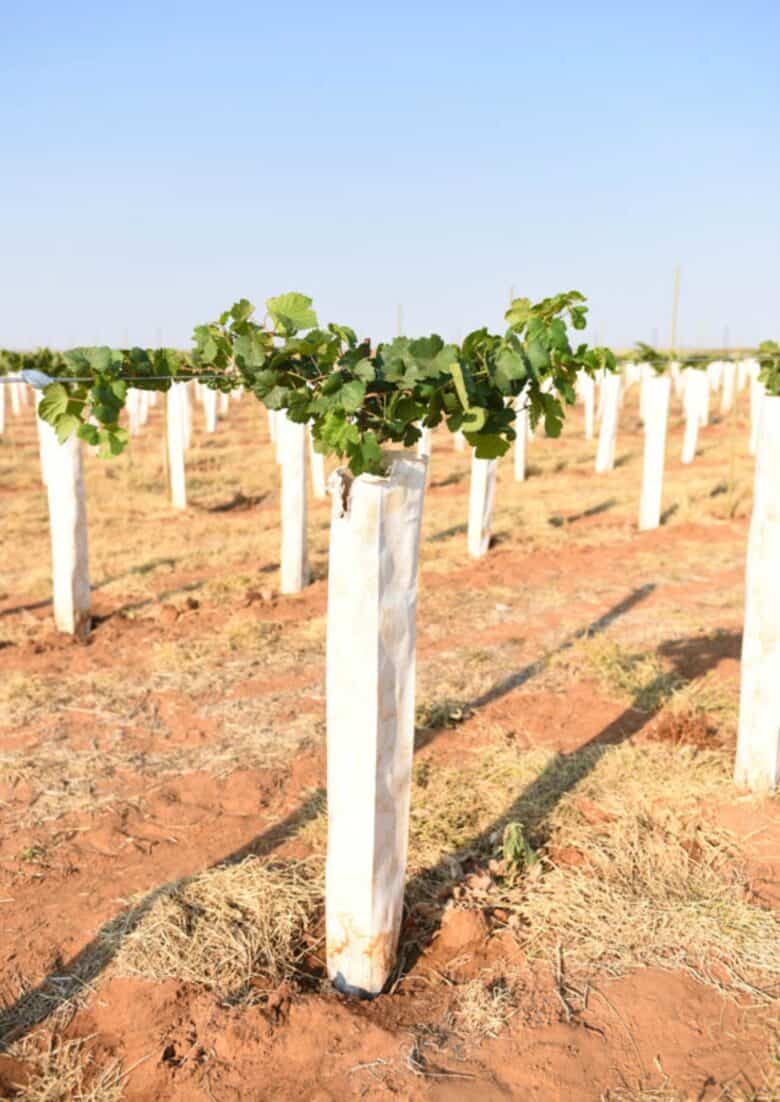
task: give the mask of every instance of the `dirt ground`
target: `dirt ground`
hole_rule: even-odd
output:
[[[703,428],[696,462],[683,468],[681,404],[673,401],[662,528],[649,534],[636,531],[643,442],[634,387],[622,410],[616,470],[597,477],[578,409],[558,442],[537,437],[529,446],[529,478],[516,484],[510,456],[500,467],[492,549],[479,563],[466,556],[468,461],[444,432],[435,433],[424,519],[418,615],[418,722],[406,915],[398,970],[389,993],[371,1002],[348,1001],[328,986],[323,963],[322,872],[326,837],[324,683],[328,502],[310,501],[312,584],[300,597],[278,596],[279,482],[262,407],[246,395],[208,437],[199,408],[187,463],[191,506],[178,516],[166,499],[161,404],[125,456],[111,462],[86,457],[95,628],[87,646],[57,636],[52,625],[47,517],[31,405],[0,438],[0,1097],[93,1102],[376,1099],[445,1100],[780,1100],[777,998],[780,990],[780,806],[734,789],[730,779],[737,709],[744,564],[752,483],[746,391],[735,412]]]

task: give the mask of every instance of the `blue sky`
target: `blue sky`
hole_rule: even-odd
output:
[[[732,344],[779,336],[780,71],[776,63],[780,5],[773,2],[530,3],[244,3],[21,3],[0,0],[0,345],[187,342],[194,324],[210,319],[238,296],[257,301],[290,288],[312,294],[322,320],[340,320],[378,338],[394,335],[398,302],[409,334],[438,331],[453,339],[482,323],[498,327],[509,290],[537,297],[576,286],[591,300],[591,337],[617,345],[638,339],[668,341],[674,266],[682,264],[680,338],[683,344],[719,343],[728,325]]]

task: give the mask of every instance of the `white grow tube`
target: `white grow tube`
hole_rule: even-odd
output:
[[[55,432],[48,424],[40,422],[45,443],[44,449],[51,540],[54,614],[56,626],[61,631],[83,639],[89,634],[91,594],[89,575],[86,505],[81,442],[74,432],[62,445],[57,440]]]
[[[686,419],[681,460],[682,464],[690,464],[694,460],[696,453],[699,427],[704,423],[703,419],[709,400],[709,379],[706,371],[698,369],[687,369],[684,373],[684,382],[683,405]]]
[[[477,559],[483,556],[488,552],[491,537],[497,472],[497,460],[478,459],[473,452],[472,460],[469,505],[467,545],[470,556]]]
[[[394,967],[401,924],[408,840],[409,806],[414,735],[417,566],[427,463],[407,452],[388,452],[388,477],[363,475],[355,479],[341,467],[328,480],[332,497],[327,630],[327,729],[328,849],[326,875],[327,969],[332,982],[345,993],[372,996],[382,992]]]
[[[188,405],[188,398],[185,383],[173,383],[168,390],[166,396],[167,426],[167,444],[171,500],[175,509],[187,509],[187,495],[184,454],[185,450],[186,418],[185,401]]]
[[[654,529],[660,525],[668,416],[671,387],[671,378],[667,375],[653,375],[645,377],[642,382],[645,404],[644,430],[645,434],[643,476],[640,504],[639,523],[640,530]]]
[[[307,546],[306,442],[306,424],[293,422],[284,414],[277,422],[277,452],[281,473],[281,567],[280,590],[282,594],[294,594],[300,592],[308,583],[310,577]]]
[[[212,434],[216,432],[217,426],[217,408],[218,396],[217,391],[204,386],[202,394],[202,400],[204,411],[206,432]]]
[[[746,575],[746,599],[742,649],[740,710],[735,773],[735,780],[755,791],[766,791],[777,786],[780,761],[780,570],[777,566],[780,562],[780,397],[765,396],[762,402],[755,481],[754,502],[749,538]]]
[[[603,409],[599,437],[595,469],[597,473],[604,473],[614,469],[621,385],[621,376],[616,373],[607,373],[604,378],[602,384]]]

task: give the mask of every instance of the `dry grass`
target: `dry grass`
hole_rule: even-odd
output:
[[[517,1010],[517,999],[515,978],[511,971],[497,972],[491,969],[483,971],[480,975],[457,986],[452,1007],[452,1017],[454,1030],[465,1038],[475,1041],[497,1037]]]
[[[108,936],[119,941],[116,962],[118,973],[158,980],[173,979],[206,987],[222,998],[233,999],[266,992],[296,973],[311,944],[305,935],[321,900],[322,884],[309,863],[270,863],[251,857],[237,864],[220,866],[165,889],[138,923],[130,909],[124,927],[118,925]]]
[[[412,881],[411,899],[435,898],[442,882],[458,883],[465,857],[484,863],[501,856],[507,823],[521,823],[523,838],[542,854],[527,877],[500,876],[488,901],[512,910],[528,953],[546,956],[561,944],[570,968],[589,974],[618,975],[640,966],[684,969],[733,996],[742,992],[759,1001],[773,1000],[780,989],[780,923],[774,914],[752,902],[748,878],[734,838],[716,826],[702,809],[731,798],[730,756],[726,752],[660,744],[593,747],[565,756],[542,750],[519,752],[499,743],[457,767],[435,769],[423,762],[415,770],[411,818],[410,865],[419,875]],[[578,855],[577,861],[558,862],[559,852]]]
[[[581,638],[575,644],[549,659],[549,668],[560,683],[582,676],[593,677],[606,692],[642,711],[650,713],[658,710],[683,683],[681,679],[668,671],[660,657],[653,651],[631,652],[610,636],[600,634]]]
[[[710,717],[716,721],[722,733],[731,733],[736,729],[739,705],[739,686],[735,683],[724,684],[710,673],[703,678],[686,683],[674,691],[669,702],[669,710],[676,715],[687,714]]]
[[[722,734],[735,729],[738,712],[738,685],[721,681],[712,671],[703,676],[689,681],[671,668],[670,663],[654,650],[632,650],[610,636],[600,634],[585,637],[553,656],[548,662],[544,677],[546,686],[561,688],[580,677],[593,677],[605,692],[637,710],[650,714],[659,712],[667,708],[673,713],[709,717],[716,722]]]
[[[551,867],[518,903],[532,945],[564,944],[570,967],[616,975],[641,965],[685,969],[728,994],[745,993],[759,1001],[773,1000],[780,989],[780,923],[774,914],[752,902],[748,879],[733,837],[709,822],[701,811],[708,801],[728,793],[730,763],[725,754],[626,745],[607,749],[590,774],[574,790],[563,795],[549,818],[549,852],[565,847],[582,855],[582,865]]]
[[[0,755],[0,781],[8,785],[12,794],[19,785],[33,792],[34,798],[8,804],[5,810],[7,821],[16,828],[51,823],[85,811],[95,813],[123,803],[143,807],[150,780],[162,781],[194,772],[207,772],[216,777],[226,777],[237,769],[251,769],[283,764],[313,738],[309,716],[289,724],[282,739],[269,723],[269,706],[255,709],[257,714],[248,719],[249,702],[236,701],[225,712],[218,737],[196,740],[194,745],[176,745],[153,752],[134,749],[124,730],[119,730],[84,749],[75,749],[63,738],[39,743],[30,749]],[[140,779],[136,792],[130,792],[128,780],[131,775]]]
[[[737,1081],[724,1085],[716,1096],[712,1095],[714,1102],[777,1102],[780,1097],[780,1075],[777,1062],[773,1060],[771,1068],[762,1076],[762,1082],[753,1085],[746,1076],[740,1075]],[[690,1092],[681,1092],[669,1086],[637,1088],[624,1087],[608,1090],[602,1097],[602,1102],[691,1102],[694,1097]]]
[[[89,1039],[68,1041],[51,1036],[45,1048],[38,1048],[37,1038],[32,1038],[13,1047],[13,1056],[29,1069],[27,1080],[14,1095],[15,1102],[119,1102],[124,1093],[123,1078],[120,1062],[101,1055],[99,1065],[96,1054],[89,1049]]]
[[[717,1095],[712,1095],[713,1102],[777,1102],[780,1097],[780,1052],[776,1036],[770,1046],[769,1063],[767,1069],[760,1077],[760,1081],[754,1082],[744,1071],[727,1083],[721,1086]],[[602,1096],[601,1102],[691,1102],[694,1097],[691,1093],[678,1091],[668,1080],[662,1085],[657,1087],[645,1086],[624,1086],[606,1091]]]
[[[125,717],[136,707],[144,691],[135,679],[128,679],[123,669],[100,671],[87,675],[68,675],[64,676],[11,673],[0,682],[0,723],[13,727],[40,725],[43,721],[55,726],[61,712],[73,709],[100,715],[104,718],[119,720]]]
[[[511,820],[536,827],[543,817],[553,790],[566,785],[581,772],[582,763],[562,758],[553,752],[541,749],[523,753],[497,744],[468,755],[461,766],[433,767],[426,761],[417,764],[414,770],[410,820],[410,864],[412,871],[431,872],[444,857],[455,856],[462,850],[476,851],[485,856],[501,846],[505,824]],[[531,800],[523,802],[523,793],[535,792]]]

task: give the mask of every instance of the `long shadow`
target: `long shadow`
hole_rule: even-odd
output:
[[[543,670],[553,656],[560,654],[570,649],[581,639],[604,631],[615,621],[629,612],[652,593],[656,588],[654,583],[648,583],[636,589],[620,602],[590,624],[569,636],[551,652],[494,685],[485,693],[470,702],[468,707],[475,709],[499,699],[515,689],[520,687]]]
[[[516,689],[521,687],[544,670],[551,659],[569,650],[581,639],[601,633],[620,617],[626,614],[655,590],[655,583],[648,583],[635,590],[597,619],[567,637],[551,651],[495,684],[483,694],[462,704],[463,713],[467,714],[506,695]],[[421,728],[415,734],[415,750],[425,749],[442,731],[438,728]]]
[[[161,885],[107,922],[81,951],[0,1013],[0,1053],[92,985],[115,958],[124,939],[135,930],[157,901],[164,895],[180,888],[194,877],[190,876]],[[249,856],[265,857],[320,814],[325,791],[318,789],[309,795],[294,811],[246,844],[213,864],[211,868],[239,862]],[[531,827],[530,808],[552,808],[563,793],[555,771],[550,766],[508,810],[499,822],[520,818]],[[586,627],[567,637],[552,654],[566,651],[579,639],[602,631],[644,599],[655,587],[650,584],[639,588]],[[497,699],[524,684],[545,667],[550,658],[549,654],[497,684],[468,705],[473,709]],[[416,876],[408,887],[407,898],[414,899],[424,885],[441,875],[448,867],[444,858],[436,867]],[[416,750],[429,745],[442,730],[421,731],[415,745]],[[472,842],[469,848],[483,846],[496,825]],[[619,719],[601,734],[600,739],[610,739],[610,729],[620,724]],[[568,787],[577,782],[575,767]],[[635,730],[647,719],[643,714]]]
[[[429,537],[429,542],[442,542],[454,536],[466,533],[468,529],[467,523],[461,523],[436,533]]]
[[[91,584],[91,592],[108,586],[113,583],[135,575],[144,575],[163,565],[176,566],[177,559],[169,557],[161,557],[129,569],[125,573],[108,577]],[[52,597],[43,600],[0,610],[0,618],[22,612],[39,610],[51,606],[53,602]]]
[[[257,507],[271,495],[267,492],[246,495],[240,490],[235,493],[231,499],[207,507],[203,506],[196,506],[201,512],[212,513],[220,513],[251,510]]]
[[[608,511],[617,504],[617,499],[613,497],[580,512],[567,517],[558,514],[548,517],[548,524],[554,527],[563,527],[604,513]]]
[[[402,942],[398,968],[390,981],[409,969],[429,945],[441,919],[464,862],[485,860],[494,854],[505,827],[512,822],[521,823],[524,834],[535,848],[542,846],[549,837],[548,820],[559,801],[593,770],[610,747],[621,744],[635,735],[660,712],[664,705],[669,673],[664,673],[643,689],[626,709],[595,736],[573,751],[556,755],[533,782],[529,784],[490,825],[459,848],[446,854],[434,865],[420,871],[407,883],[406,898],[410,913],[414,915],[416,902],[425,901],[425,921],[410,923],[412,932]],[[672,662],[671,674],[687,682],[703,676],[723,659],[739,653],[740,636],[734,632],[711,637],[695,637],[664,644],[658,651]],[[650,711],[638,707],[639,701],[655,698],[660,702]]]
[[[444,478],[435,481],[431,481],[429,485],[431,489],[443,488],[447,486],[457,484],[464,480],[465,476],[465,472],[458,472],[456,471]]]
[[[205,585],[205,581],[199,581],[189,583],[162,591],[153,597],[120,605],[103,615],[92,615],[92,622],[94,628],[119,616],[166,601],[175,596],[200,590]]]

